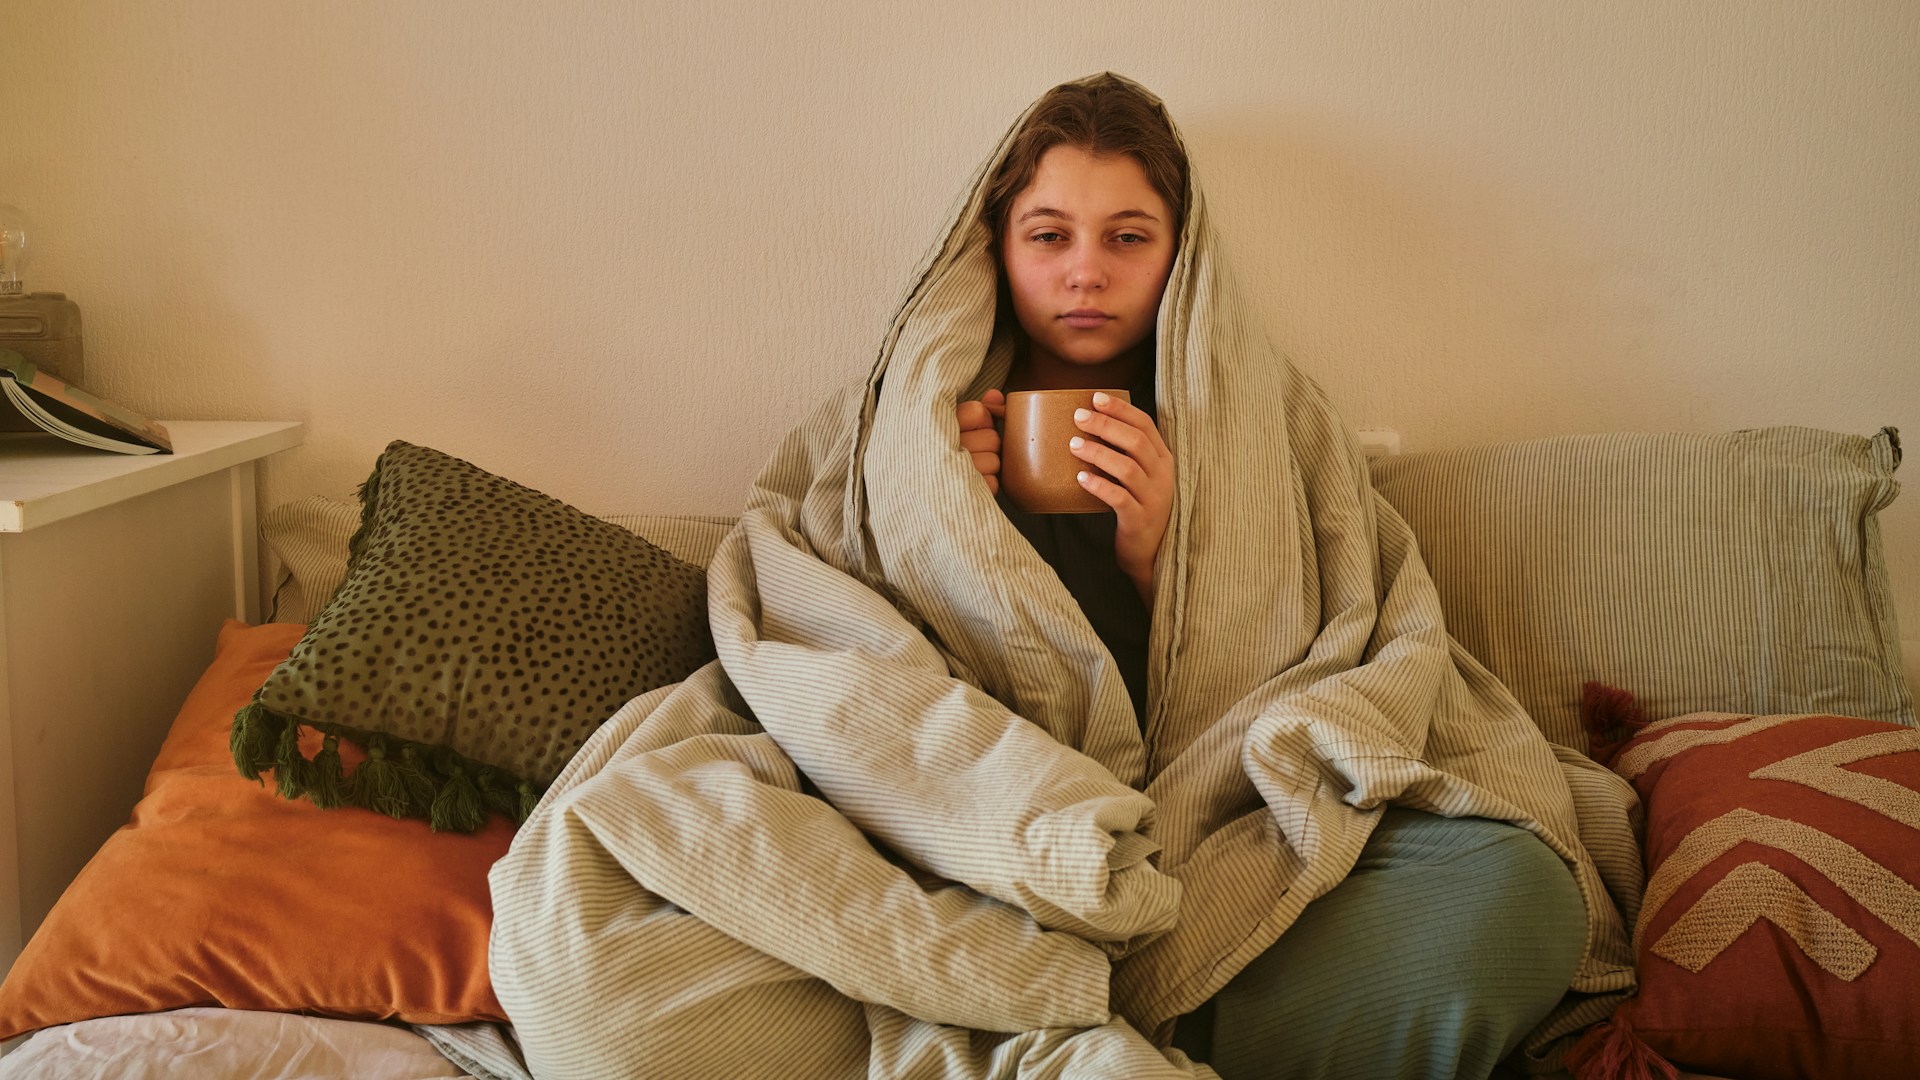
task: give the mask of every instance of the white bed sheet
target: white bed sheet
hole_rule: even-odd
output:
[[[24,1040],[0,1060],[0,1080],[173,1080],[185,1076],[203,1080],[426,1080],[469,1076],[420,1036],[404,1027],[279,1013],[209,1008],[190,1008],[157,1013],[103,1018],[45,1029]]]
[[[202,1080],[475,1080],[434,1048],[432,1042],[408,1029],[391,1025],[326,1019],[290,1014],[209,1008],[191,1008],[151,1014],[104,1018],[46,1029],[25,1039],[0,1060],[0,1080],[173,1080],[182,1076]],[[491,1033],[475,1030],[489,1024],[432,1029],[482,1055],[483,1062],[507,1051],[508,1044]],[[496,1061],[482,1075],[511,1077],[527,1075],[516,1066]],[[1495,1071],[1495,1080],[1528,1080],[1504,1065]],[[1729,1080],[1682,1069],[1679,1080]],[[1570,1080],[1568,1073],[1556,1071],[1530,1080]]]

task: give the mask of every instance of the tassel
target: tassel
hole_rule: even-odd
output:
[[[240,774],[251,780],[261,780],[261,769],[275,765],[279,728],[284,719],[269,711],[257,700],[237,711],[230,735],[230,750]]]
[[[421,760],[421,752],[413,743],[402,745],[398,773],[404,787],[405,795],[409,807],[408,816],[426,819],[430,817],[432,805],[441,783],[427,763]]]
[[[446,778],[432,804],[429,822],[434,831],[474,832],[485,824],[487,816],[479,791],[468,774],[467,763],[446,747],[436,749],[433,763]]]
[[[1610,765],[1621,749],[1650,722],[1630,692],[1593,681],[1584,684],[1580,718],[1589,735],[1590,756],[1602,764]]]
[[[1678,1080],[1679,1071],[1634,1034],[1623,1005],[1613,1017],[1594,1026],[1563,1056],[1562,1064],[1576,1080]]]
[[[344,768],[338,749],[338,737],[328,733],[324,738],[322,748],[308,767],[306,793],[309,800],[322,809],[333,809],[347,804]]]
[[[404,785],[394,762],[387,758],[385,739],[375,734],[368,739],[368,757],[356,769],[349,783],[349,798],[355,805],[399,819],[408,816],[408,802]]]
[[[381,459],[377,460],[371,474],[358,488],[356,493],[361,503],[362,513],[360,524],[348,541],[349,569],[357,562],[371,529],[374,508],[379,497],[381,468],[387,451],[383,451]],[[396,441],[387,447],[388,452],[400,443]]]
[[[518,784],[517,790],[519,798],[519,803],[515,817],[516,825],[523,824],[530,816],[538,804],[541,794],[539,790],[530,782],[523,781]]]
[[[507,786],[512,778],[493,766],[482,765],[475,771],[475,780],[482,800],[489,812],[508,817],[516,816],[519,801],[514,788]]]
[[[296,722],[288,722],[281,730],[274,766],[277,792],[285,799],[296,799],[308,789],[310,764],[301,752],[299,746],[300,725]]]

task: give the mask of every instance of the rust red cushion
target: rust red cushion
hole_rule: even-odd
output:
[[[1920,1071],[1920,729],[1840,716],[1740,716],[1700,713],[1649,724],[1613,756],[1612,767],[1635,785],[1645,803],[1648,887],[1636,928],[1640,990],[1617,1014],[1637,1036],[1672,1062],[1698,1071],[1757,1080],[1780,1077],[1912,1078]]]
[[[511,843],[512,824],[497,817],[475,834],[433,833],[424,820],[395,820],[380,814],[328,812],[236,775],[228,742],[233,715],[288,655],[305,627],[283,623],[251,627],[230,620],[221,632],[215,660],[187,698],[160,752],[129,824],[117,831],[86,865],[27,944],[0,989],[0,1038],[81,1019],[202,1005],[428,1023],[505,1019],[488,977],[486,951],[492,916],[486,872]],[[359,756],[341,744],[348,769]]]

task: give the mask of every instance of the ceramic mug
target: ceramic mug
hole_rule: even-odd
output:
[[[1131,401],[1128,390],[1090,388],[1023,391],[1007,393],[1001,454],[1000,484],[1016,507],[1031,513],[1084,513],[1111,512],[1111,508],[1080,485],[1076,474],[1082,470],[1105,475],[1072,453],[1068,442],[1076,435],[1091,439],[1073,420],[1076,408],[1093,409],[1092,395],[1100,391],[1124,401]]]

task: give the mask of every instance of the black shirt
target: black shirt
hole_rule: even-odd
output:
[[[1147,648],[1151,615],[1131,579],[1117,566],[1114,547],[1117,519],[1113,512],[1065,514],[1031,514],[1014,507],[1004,496],[998,501],[1009,519],[1057,574],[1115,660],[1131,696],[1138,722],[1145,723]],[[1157,420],[1153,371],[1149,368],[1130,390],[1131,402]]]

